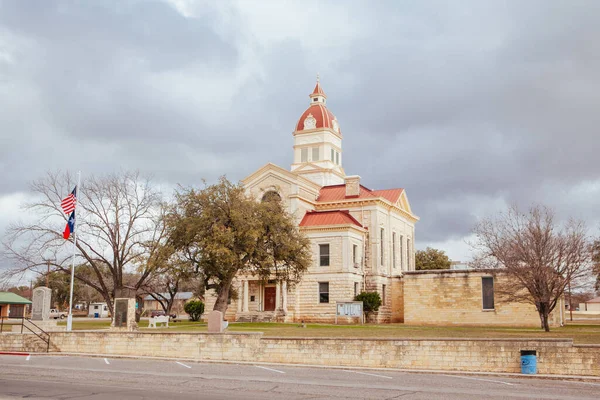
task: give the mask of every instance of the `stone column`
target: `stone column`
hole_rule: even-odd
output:
[[[281,285],[280,281],[277,281],[276,286],[276,300],[275,311],[279,310],[281,307]]]
[[[242,311],[243,293],[243,281],[240,281],[238,290],[237,309],[237,313],[241,313]]]
[[[288,282],[284,281],[282,283],[282,308],[285,314],[287,314],[287,283]]]
[[[248,312],[249,310],[249,285],[248,280],[244,280],[243,283],[243,312]]]

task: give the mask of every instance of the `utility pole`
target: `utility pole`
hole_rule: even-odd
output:
[[[50,259],[46,260],[47,264],[47,268],[46,281],[46,287],[49,287],[49,281],[50,265]]]
[[[571,284],[570,280],[568,284],[569,296],[569,305],[570,317],[570,321],[573,321],[572,304]]]

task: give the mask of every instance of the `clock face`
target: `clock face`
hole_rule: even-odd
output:
[[[304,130],[311,129],[315,129],[316,127],[316,120],[309,112],[309,115],[305,118],[304,123]]]
[[[332,121],[333,127],[333,129],[337,132],[339,132],[339,125],[337,119],[335,119]]]

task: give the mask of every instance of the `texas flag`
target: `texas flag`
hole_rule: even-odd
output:
[[[64,231],[63,234],[64,239],[67,239],[71,236],[69,235],[74,232],[75,226],[75,211],[73,211],[70,215]]]

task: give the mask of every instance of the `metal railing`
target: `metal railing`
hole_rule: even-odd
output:
[[[6,320],[16,320],[20,321],[19,323],[5,324],[11,327],[11,332],[13,326],[21,326],[20,333],[23,334],[24,328],[28,330],[42,340],[46,345],[46,352],[50,351],[49,350],[50,342],[50,334],[42,329],[32,321],[30,319],[23,317],[10,317],[2,316],[0,319],[0,333],[3,333],[5,323],[3,322]],[[27,323],[32,325],[40,331],[37,332],[27,325]]]

